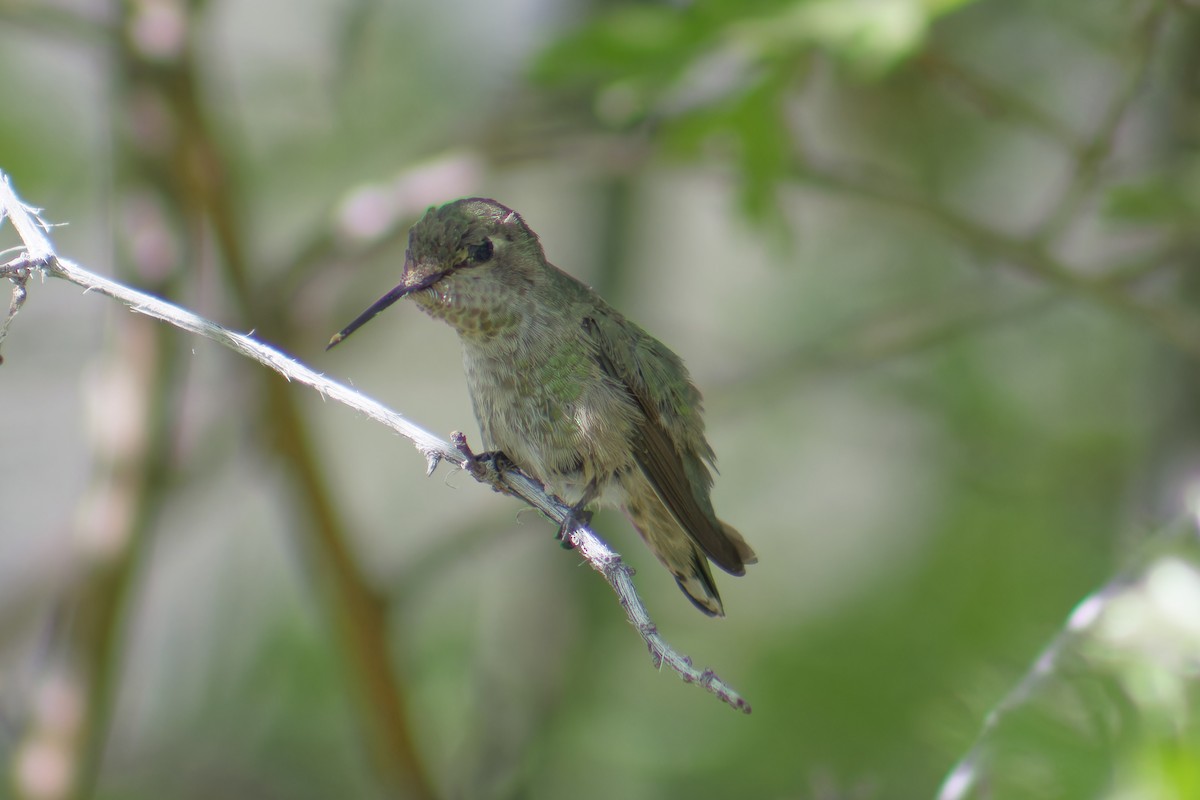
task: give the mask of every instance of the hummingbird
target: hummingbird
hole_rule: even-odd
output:
[[[517,212],[491,199],[469,198],[430,208],[410,230],[401,282],[329,341],[330,349],[401,297],[411,297],[424,312],[449,324],[460,336],[467,384],[487,455],[501,457],[538,481],[572,509],[559,535],[562,539],[574,520],[588,522],[592,504],[618,505],[691,602],[709,616],[725,616],[708,561],[738,577],[758,558],[737,530],[717,518],[710,500],[715,455],[705,437],[700,394],[679,356],[610,306],[590,287],[549,263],[539,239]]]

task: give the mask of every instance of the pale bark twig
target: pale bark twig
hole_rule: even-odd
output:
[[[0,172],[0,216],[7,216],[26,243],[26,252],[0,266],[0,277],[15,277],[36,272],[59,278],[117,300],[133,310],[218,343],[279,373],[290,381],[311,387],[325,398],[335,400],[388,427],[410,440],[426,458],[430,473],[443,460],[467,470],[471,465],[457,447],[361,393],[333,380],[247,334],[235,332],[179,306],[98,275],[69,260],[59,257],[25,206],[13,192],[4,173]],[[568,535],[570,545],[611,584],[629,620],[645,641],[656,667],[668,666],[686,682],[696,683],[743,713],[751,712],[750,704],[710,669],[697,669],[688,657],[675,650],[661,637],[633,584],[632,571],[619,556],[588,528],[578,527]],[[539,483],[518,470],[469,470],[482,482],[516,496],[561,526],[570,508],[546,492]]]

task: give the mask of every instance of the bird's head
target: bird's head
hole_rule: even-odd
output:
[[[537,238],[518,213],[489,198],[468,198],[430,209],[410,230],[402,281],[329,341],[331,348],[387,307],[408,294],[427,312],[452,324],[462,334],[488,332],[512,324],[545,269],[544,253]]]

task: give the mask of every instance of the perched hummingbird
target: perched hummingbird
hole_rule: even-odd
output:
[[[740,534],[715,516],[710,500],[714,454],[704,435],[700,395],[679,357],[607,304],[592,289],[549,263],[537,236],[514,211],[491,199],[470,198],[429,209],[410,231],[401,283],[330,340],[330,348],[403,296],[410,295],[425,312],[452,325],[461,337],[468,386],[485,447],[500,453],[573,508],[573,519],[586,519],[586,507],[597,501],[620,506],[661,563],[674,575],[680,588],[699,609],[712,616],[725,614],[707,560],[738,576],[757,558]]]

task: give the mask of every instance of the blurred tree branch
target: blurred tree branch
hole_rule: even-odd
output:
[[[1200,319],[1183,307],[1141,299],[1123,285],[1167,264],[1182,248],[1176,239],[1162,244],[1146,258],[1097,271],[1092,275],[1055,257],[1056,240],[1066,232],[1095,188],[1095,183],[1114,146],[1116,136],[1145,81],[1158,38],[1169,11],[1169,2],[1150,1],[1132,28],[1131,65],[1120,87],[1115,91],[1090,137],[1082,139],[1065,124],[1015,94],[968,70],[946,57],[929,54],[917,63],[932,73],[946,76],[979,100],[985,109],[1039,131],[1066,149],[1073,159],[1072,174],[1052,210],[1034,232],[1027,236],[1010,234],[971,219],[928,196],[906,188],[876,171],[847,165],[827,166],[805,157],[792,165],[792,176],[803,184],[841,192],[917,213],[960,240],[965,246],[992,261],[1006,264],[1044,282],[1055,289],[1089,301],[1139,323],[1192,358],[1200,358]]]
[[[1187,518],[1147,538],[1118,573],[1078,602],[1017,683],[987,712],[975,740],[946,774],[938,793],[938,800],[961,800],[1002,796],[1015,785],[1031,796],[1042,796],[1029,787],[1056,785],[1057,791],[1075,797],[1043,774],[1037,779],[1009,773],[1014,756],[1005,750],[1005,726],[1056,725],[1102,752],[1109,767],[1131,709],[1140,707],[1153,722],[1148,727],[1162,725],[1166,733],[1156,733],[1192,757],[1190,743],[1195,741],[1194,726],[1184,722],[1196,707],[1187,701],[1189,686],[1195,683],[1194,666],[1200,653],[1200,636],[1193,622],[1200,611],[1200,519],[1194,506]],[[1045,772],[1060,780],[1070,767],[1043,759]],[[1176,777],[1180,784],[1189,782],[1186,774]],[[1193,787],[1197,773],[1189,771]],[[1097,780],[1109,783],[1102,773]]]
[[[1094,189],[1101,170],[1113,151],[1117,134],[1144,83],[1161,29],[1168,12],[1168,3],[1157,1],[1148,4],[1141,18],[1132,25],[1131,52],[1131,64],[1120,86],[1114,94],[1099,121],[1093,134],[1076,153],[1073,174],[1063,189],[1060,198],[1035,235],[1035,240],[1047,242],[1061,235],[1067,230]]]
[[[959,63],[950,56],[931,49],[916,58],[916,66],[931,76],[946,83],[948,87],[964,95],[966,100],[980,109],[981,113],[1019,123],[1039,132],[1051,141],[1072,152],[1082,152],[1086,146],[1071,128],[1024,97]]]
[[[1089,301],[1141,324],[1167,342],[1193,358],[1200,358],[1200,318],[1180,307],[1143,299],[1125,290],[1116,282],[1103,275],[1094,277],[1061,261],[1037,238],[1009,234],[976,221],[930,198],[877,177],[868,178],[843,166],[835,168],[819,167],[810,162],[795,165],[795,179],[814,187],[842,192],[917,213],[960,240],[969,248],[1030,275],[1058,290]]]
[[[215,244],[215,264],[243,318],[255,320],[259,330],[286,343],[288,332],[269,293],[256,291],[250,278],[230,160],[210,124],[208,111],[204,106],[193,37],[204,3],[165,9],[134,4],[125,9],[127,34],[118,40],[123,89],[135,120],[130,151],[139,175],[146,175],[163,205],[197,239]],[[405,682],[400,679],[386,606],[356,560],[349,542],[349,526],[321,471],[309,431],[293,397],[280,382],[267,379],[258,385],[262,406],[256,415],[262,424],[254,426],[267,450],[282,456],[279,461],[299,508],[292,529],[307,554],[325,597],[329,631],[352,676],[348,683],[374,771],[389,793],[427,799],[437,795],[417,743],[418,737],[409,716]],[[276,351],[270,357],[285,358]]]
[[[745,59],[758,68],[740,77],[740,90],[704,95],[683,106],[673,100],[690,68],[699,70],[733,28],[710,31],[711,39],[699,38],[677,53],[627,64],[618,59],[622,47],[635,45],[622,36],[619,13],[574,33],[544,55],[540,73],[548,82],[589,82],[599,97],[607,88],[642,81],[650,87],[632,124],[611,136],[606,148],[608,165],[634,174],[661,149],[670,148],[673,136],[687,143],[681,147],[687,157],[702,157],[705,151],[696,145],[706,137],[721,143],[737,141],[743,156],[782,136],[793,144],[767,157],[775,159],[776,175],[754,191],[770,191],[787,184],[857,197],[924,217],[992,265],[1008,265],[1044,283],[1056,292],[1083,299],[1140,324],[1192,358],[1200,357],[1200,318],[1177,304],[1144,299],[1123,285],[1156,271],[1181,250],[1186,231],[1151,249],[1148,257],[1106,269],[1081,269],[1056,254],[1086,203],[1096,195],[1097,184],[1113,154],[1120,128],[1141,94],[1170,15],[1182,10],[1167,0],[1149,0],[1138,7],[1122,51],[1126,71],[1088,134],[1084,134],[1029,99],[930,47],[913,55],[914,66],[967,97],[982,113],[1033,132],[1057,146],[1069,162],[1069,175],[1042,221],[1028,234],[1009,233],[974,219],[881,170],[838,157],[826,158],[798,151],[786,106],[796,88],[789,79],[810,43],[801,37],[792,51],[765,46],[762,52]],[[740,98],[769,84],[774,87],[750,115],[739,104]],[[708,20],[663,11],[663,16],[682,28],[714,24]],[[746,163],[736,163],[735,175],[748,181]],[[927,337],[922,331],[913,343],[918,348]],[[757,11],[747,9],[746,20],[755,20]],[[888,350],[904,353],[905,347],[898,343]],[[764,223],[763,215],[752,215],[755,222]],[[851,59],[852,52],[834,52]]]

